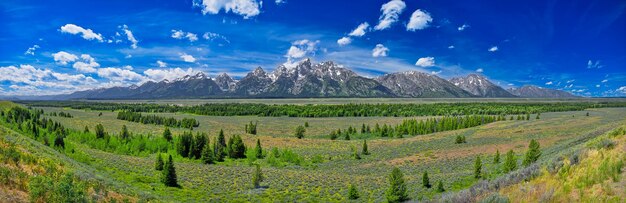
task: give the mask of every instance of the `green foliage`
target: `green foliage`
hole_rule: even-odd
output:
[[[457,135],[456,137],[455,144],[459,144],[466,143],[466,139],[464,135]]]
[[[249,134],[256,135],[257,133],[257,127],[258,123],[256,122],[253,124],[251,120],[250,123],[245,125],[245,132]]]
[[[96,138],[100,139],[104,138],[106,134],[104,128],[102,124],[97,124],[95,128],[96,136]]]
[[[229,139],[227,149],[229,157],[234,159],[245,158],[246,156],[245,154],[246,148],[241,136],[237,135],[234,135]]]
[[[89,133],[90,132],[88,126],[85,126],[84,129],[83,133]]]
[[[500,163],[500,154],[499,150],[497,150],[493,160],[493,163],[496,164]]]
[[[386,191],[386,197],[387,201],[391,203],[394,202],[401,202],[407,200],[408,200],[407,187],[402,172],[396,166],[392,171],[388,178],[389,183],[389,187]]]
[[[295,134],[294,134],[298,139],[302,139],[304,136],[304,134],[306,131],[305,127],[301,126],[298,126],[295,130]]]
[[[356,148],[357,147],[352,147],[353,149],[353,158],[357,160],[360,160],[361,158],[361,157],[358,152]]]
[[[164,169],[164,163],[162,158],[160,154],[161,153],[157,153],[156,158],[157,156],[155,163],[155,170],[160,171]]]
[[[166,186],[173,187],[177,187],[178,185],[177,181],[177,177],[174,164],[171,156],[170,154],[167,162],[165,162],[164,167],[162,173],[162,184],[163,182]]]
[[[430,188],[433,186],[431,186],[427,171],[426,170],[423,174],[422,179],[422,186],[426,188]]]
[[[140,113],[128,111],[119,111],[116,119],[129,121],[138,123],[147,124],[163,125],[168,127],[172,127],[185,128],[190,129],[199,126],[199,122],[192,118],[183,118],[182,120],[178,120],[172,117],[167,118],[156,115],[143,115]]]
[[[261,146],[260,139],[257,139],[257,141],[255,149],[255,154],[256,158],[261,159],[265,156],[263,156],[263,151]]]
[[[482,172],[482,162],[480,156],[477,156],[476,161],[475,159],[474,170],[474,178],[479,179],[483,177]]]
[[[436,187],[437,192],[444,192],[445,190],[443,183],[443,181],[441,180],[439,180]]]
[[[252,177],[252,180],[254,188],[258,188],[260,187],[260,183],[264,180],[264,177],[260,167],[261,166],[257,164],[255,167],[255,170]]]
[[[306,123],[305,121],[304,127],[308,128],[309,126],[308,120]]]
[[[178,138],[175,144],[177,153],[183,157],[190,157],[193,140],[193,136],[192,132],[183,132]]]
[[[163,132],[163,138],[165,139],[169,142],[171,142],[173,138],[172,135],[172,134],[169,128],[167,127],[166,127]]]
[[[358,191],[355,185],[351,184],[350,183],[348,190],[348,199],[354,200],[359,198],[360,196]]]
[[[370,154],[368,150],[367,141],[368,140],[364,140],[363,143],[362,150],[362,154],[364,155],[368,155]]]
[[[504,165],[504,172],[507,173],[516,169],[517,169],[517,159],[513,150],[510,150],[506,155]]]
[[[123,124],[122,129],[120,135],[120,136],[122,140],[126,140],[129,139],[130,135],[130,134],[125,124],[124,126]]]
[[[524,166],[528,166],[533,163],[537,161],[540,156],[541,156],[540,145],[536,140],[532,139],[529,144],[528,150],[525,155],[525,160],[524,158],[523,164]]]
[[[215,162],[215,158],[214,151],[210,144],[210,140],[208,138],[206,143],[204,149],[203,147],[201,159],[204,164],[212,164]]]

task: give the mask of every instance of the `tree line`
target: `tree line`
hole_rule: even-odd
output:
[[[361,117],[384,116],[404,117],[415,116],[447,116],[470,115],[512,115],[535,114],[545,112],[580,111],[590,108],[619,107],[626,107],[626,102],[555,102],[551,103],[543,102],[524,102],[516,103],[494,102],[459,103],[443,103],[421,104],[410,103],[402,104],[388,104],[383,103],[375,104],[310,104],[306,105],[284,104],[227,103],[212,103],[190,106],[184,106],[161,104],[133,103],[107,103],[74,101],[70,102],[38,101],[31,101],[22,103],[32,106],[67,107],[78,109],[86,109],[106,111],[150,112],[154,113],[167,112],[182,112],[200,115],[221,116],[270,116],[275,117],[279,116],[300,117]]]
[[[143,115],[140,113],[128,111],[119,111],[116,119],[140,123],[144,124],[148,124],[163,125],[169,127],[187,128],[190,129],[199,126],[199,122],[193,118],[185,118],[178,120],[172,117],[164,117],[156,115]]]

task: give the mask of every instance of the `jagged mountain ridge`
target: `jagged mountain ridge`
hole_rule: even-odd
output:
[[[449,80],[452,84],[468,92],[474,96],[481,97],[501,97],[499,98],[506,97],[517,97],[499,86],[494,84],[482,75],[474,74],[470,74],[465,77],[456,77]]]
[[[519,88],[509,88],[508,91],[514,95],[519,96],[517,97],[532,98],[575,98],[579,96],[577,96],[565,91],[558,90],[540,87],[532,85],[526,85]]]
[[[294,67],[288,68],[283,65],[277,67],[273,72],[269,73],[258,67],[239,80],[234,79],[224,72],[213,79],[201,72],[194,75],[190,75],[171,81],[165,80],[158,82],[150,81],[138,86],[103,88],[76,92],[66,95],[58,95],[57,99],[176,99],[199,98],[248,98],[253,97],[262,98],[353,97],[425,97],[429,98],[488,97],[515,97],[482,76],[470,75],[463,81],[456,79],[446,80],[435,75],[421,72],[413,71],[386,74],[376,78],[367,78],[331,61],[314,64],[308,59],[302,61]],[[489,85],[475,87],[460,85],[470,78],[480,77],[481,83]],[[457,81],[456,86],[452,81]]]

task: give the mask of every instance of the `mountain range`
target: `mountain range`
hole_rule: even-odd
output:
[[[374,78],[363,77],[339,64],[330,61],[313,64],[309,58],[302,61],[294,67],[288,68],[283,65],[278,66],[273,72],[269,73],[259,67],[255,69],[239,80],[234,79],[224,72],[213,79],[201,72],[171,81],[165,80],[158,82],[150,81],[137,86],[102,88],[75,92],[70,94],[52,96],[48,99],[178,99],[201,98],[312,98],[335,97],[396,97],[419,98],[460,98],[483,97],[502,97],[506,98],[519,97],[567,98],[576,97],[568,92],[534,86],[525,86],[518,88],[506,90],[490,81],[486,77],[476,74],[446,80],[435,75],[416,71],[411,71],[391,73]]]

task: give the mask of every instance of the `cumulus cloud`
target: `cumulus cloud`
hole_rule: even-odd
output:
[[[284,0],[275,0],[275,4],[279,5],[280,4],[286,3],[286,1]]]
[[[498,47],[496,46],[494,46],[488,49],[489,52],[494,52],[498,51]]]
[[[128,67],[124,68],[107,67],[105,68],[101,68],[97,70],[97,74],[99,77],[106,78],[113,81],[141,81],[145,79],[143,76],[133,71],[131,66],[130,70]]]
[[[587,68],[590,69],[598,69],[603,67],[603,65],[601,65],[599,60],[594,63],[592,60],[589,60],[587,64]]]
[[[69,62],[73,62],[77,60],[78,58],[79,57],[75,55],[64,51],[59,51],[59,52],[52,54],[54,61],[62,65],[67,65],[68,63]]]
[[[465,24],[462,25],[456,29],[458,29],[458,31],[462,31],[470,27],[469,25]]]
[[[162,81],[166,79],[171,81],[172,80],[183,77],[187,75],[193,75],[194,72],[192,68],[189,68],[185,70],[180,68],[171,68],[169,69],[149,69],[143,72],[147,79],[155,81]]]
[[[448,45],[448,49],[454,49],[456,47],[454,45],[450,45],[449,47]]]
[[[191,42],[197,41],[198,39],[197,34],[196,34],[189,32],[185,32],[181,30],[171,30],[172,34],[171,37],[177,39],[187,39]]]
[[[422,57],[424,58],[419,58],[415,64],[416,66],[425,67],[430,67],[435,66],[435,61],[434,57]]]
[[[375,57],[386,57],[388,55],[389,49],[382,44],[377,44],[373,50],[372,51],[372,56]]]
[[[191,55],[189,55],[185,53],[181,53],[180,56],[181,59],[183,59],[183,61],[192,63],[196,61],[196,59]]]
[[[67,91],[74,90],[83,89],[88,87],[97,81],[91,77],[86,77],[85,75],[79,74],[73,75],[65,73],[58,73],[48,69],[40,69],[30,65],[21,65],[18,67],[14,66],[0,67],[0,82],[7,82],[11,90],[3,91],[4,94],[19,95],[38,95],[56,93],[54,94],[69,92]]]
[[[383,4],[380,10],[381,10],[382,14],[379,18],[379,23],[373,28],[376,30],[383,30],[389,28],[394,23],[398,21],[399,17],[399,16],[403,11],[405,9],[406,5],[402,0],[392,0],[387,3]]]
[[[605,83],[609,81],[606,79],[605,79],[601,81],[601,83]]]
[[[483,68],[478,68],[476,71],[476,72],[481,73],[484,71]]]
[[[553,83],[553,81],[548,81],[550,82],[546,82],[545,85],[552,85]]]
[[[285,56],[289,59],[287,60],[293,59],[297,59],[302,58],[308,55],[313,54],[317,51],[318,47],[317,47],[320,41],[319,40],[315,41],[313,41],[306,39],[302,39],[304,40],[299,40],[292,42],[292,44]]]
[[[357,26],[357,28],[356,28],[347,35],[355,37],[360,37],[366,34],[367,31],[369,27],[369,23],[365,22]]]
[[[81,60],[83,61],[77,61],[77,62],[73,64],[73,68],[80,72],[89,73],[97,72],[97,69],[95,69],[101,65],[97,63],[94,58],[87,54],[82,54],[81,56]]]
[[[95,39],[101,42],[103,42],[103,38],[101,34],[96,33],[90,29],[86,29],[81,27],[74,24],[67,24],[61,27],[61,32],[65,33],[74,34],[81,34],[82,38],[86,39],[87,40],[93,40]]]
[[[122,29],[126,35],[128,40],[132,43],[131,46],[131,48],[136,49],[137,47],[138,41],[134,36],[132,32],[128,27],[127,25],[123,25],[122,28]]]
[[[337,43],[341,46],[347,45],[351,43],[352,41],[352,39],[348,37],[344,37],[340,38],[338,41],[337,39]]]
[[[260,14],[260,4],[255,0],[202,0],[201,4],[196,2],[193,4],[202,8],[202,12],[204,15],[209,14],[218,14],[222,9],[226,13],[231,12],[235,14],[243,16],[244,19],[248,19],[259,14]]]
[[[28,55],[34,56],[36,48],[37,49],[41,47],[37,45],[33,45],[35,46],[28,48],[26,52],[23,54]]]
[[[162,68],[167,67],[167,63],[166,63],[162,61],[158,60],[157,63],[160,68]]]
[[[616,92],[624,94],[626,94],[626,86],[623,86],[617,89],[616,88]]]
[[[427,28],[432,21],[433,20],[430,14],[419,9],[416,9],[411,16],[409,23],[406,25],[407,31],[412,31],[421,30]]]

